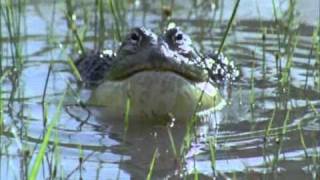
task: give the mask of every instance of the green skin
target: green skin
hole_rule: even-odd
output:
[[[129,112],[129,119],[142,120],[156,120],[171,119],[171,118],[188,120],[192,117],[194,113],[209,109],[213,109],[221,104],[222,100],[216,88],[207,82],[208,76],[202,69],[190,61],[192,58],[192,52],[182,51],[187,49],[182,42],[184,37],[178,37],[177,32],[173,33],[169,31],[160,37],[144,29],[137,28],[132,31],[122,43],[111,67],[106,74],[105,79],[94,91],[91,97],[90,102],[95,105],[104,106],[104,115],[106,118],[123,119],[126,112]]]

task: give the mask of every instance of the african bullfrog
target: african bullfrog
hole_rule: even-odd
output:
[[[116,53],[112,54],[106,54],[101,52],[88,53],[77,61],[76,65],[84,82],[94,88],[89,103],[105,107],[105,115],[109,118],[123,118],[126,111],[129,112],[129,119],[165,119],[169,117],[176,119],[190,119],[194,113],[217,108],[222,106],[223,102],[218,90],[215,86],[215,82],[236,78],[239,73],[232,62],[230,62],[221,54],[201,54],[193,47],[191,38],[178,27],[168,28],[163,34],[158,35],[150,30],[143,28],[134,28],[130,31],[122,42]]]

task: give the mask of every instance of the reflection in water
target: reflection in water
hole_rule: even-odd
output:
[[[191,147],[183,150],[182,146],[187,134],[188,121],[177,121],[161,123],[155,123],[135,120],[129,121],[128,129],[126,130],[124,120],[120,119],[111,120],[103,118],[103,113],[103,109],[99,109],[95,108],[94,113],[95,115],[100,114],[102,117],[97,116],[96,119],[100,123],[106,128],[110,137],[118,141],[122,142],[121,145],[115,146],[111,148],[113,152],[127,155],[131,158],[121,161],[119,166],[130,173],[131,177],[139,179],[145,179],[148,173],[151,161],[156,150],[157,153],[155,165],[153,173],[154,177],[167,177],[178,176],[186,171],[184,163],[180,161],[187,158],[185,163],[189,164],[188,159],[193,159],[195,155],[201,153],[206,143],[206,137],[209,131],[213,132],[217,130],[217,125],[221,119],[219,112],[213,112],[209,115],[200,117],[197,125],[192,128]],[[170,133],[172,138],[170,140]],[[184,153],[180,155],[181,151]],[[174,143],[175,147],[171,144]]]

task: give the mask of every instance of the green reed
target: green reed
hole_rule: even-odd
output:
[[[281,51],[281,41],[279,27],[279,22],[278,13],[279,9],[277,9],[275,2],[275,0],[272,0],[273,12],[275,20],[273,21],[275,21],[277,32],[276,30],[277,34],[278,46],[278,52],[276,53],[280,53]]]
[[[299,26],[296,19],[296,0],[290,0],[288,9],[284,15],[283,14],[280,20],[276,9],[274,0],[273,1],[273,6],[274,10],[275,22],[277,26],[278,47],[279,52],[276,53],[280,56],[280,61],[284,58],[281,57],[286,57],[286,63],[284,68],[282,70],[281,65],[281,61],[279,66],[280,70],[281,77],[280,81],[280,85],[285,88],[289,96],[289,92],[290,92],[288,88],[290,83],[290,72],[293,65],[293,55],[295,50],[298,43],[298,34],[297,30]],[[280,34],[284,34],[281,38]],[[282,52],[282,49],[284,49],[284,52]]]
[[[275,26],[277,38],[278,47],[278,51],[276,53],[275,51],[276,68],[278,78],[280,81],[280,77],[281,69],[282,69],[280,60],[282,60],[281,49],[281,35],[280,26],[281,22],[279,22],[278,11],[280,11],[281,10],[277,9],[275,2],[275,0],[272,0],[273,11]]]
[[[159,153],[158,150],[158,148],[156,148],[153,154],[151,162],[149,168],[148,175],[147,173],[147,178],[145,179],[150,180],[152,179],[152,174],[154,169],[155,163]]]
[[[9,37],[10,43],[9,47],[12,59],[12,65],[17,71],[21,71],[24,62],[22,49],[21,38],[23,27],[21,27],[23,20],[22,18],[24,17],[26,0],[20,0],[15,3],[11,0],[5,0],[5,2],[1,3],[1,16],[3,17],[5,26],[7,30]]]
[[[172,19],[171,17],[172,17],[173,10],[174,6],[174,2],[172,0],[169,6],[169,4],[168,0],[162,0],[160,1],[161,15],[161,20],[159,24],[159,28],[161,31],[162,32],[166,30]]]
[[[277,108],[275,108],[272,113],[271,117],[268,123],[268,125],[264,131],[264,141],[263,145],[262,152],[263,159],[265,164],[268,164],[270,162],[270,158],[267,157],[269,157],[267,153],[267,148],[269,140],[269,136],[271,135],[272,131],[272,126],[275,119],[275,116]]]
[[[105,5],[104,0],[95,0],[96,11],[95,14],[95,41],[96,39],[97,43],[95,43],[95,48],[101,49],[103,46],[103,45],[105,38],[105,30],[106,32],[105,23],[104,13],[105,11]],[[99,45],[96,45],[97,44]]]
[[[85,49],[83,45],[83,41],[85,34],[86,33],[82,33],[82,37],[80,32],[79,34],[79,27],[77,27],[76,23],[76,19],[77,17],[74,11],[74,9],[73,0],[67,0],[65,1],[66,5],[66,17],[68,25],[68,29],[71,30],[71,31],[75,38],[77,45],[77,49],[80,53],[81,54],[85,54]],[[86,32],[86,27],[88,26],[84,26],[83,32]]]
[[[314,104],[310,103],[310,101],[311,100],[307,99],[308,105],[311,109],[315,116],[318,116],[320,112],[319,112]]]
[[[43,93],[41,102],[42,106],[43,122],[43,127],[45,128],[47,124],[47,118],[46,113],[47,115],[46,101],[45,96],[46,98],[47,89],[50,75],[52,70],[52,66],[54,65],[50,64],[48,70],[46,77]]]
[[[312,152],[308,154],[311,156],[311,163],[309,165],[310,168],[309,171],[311,174],[312,175],[312,179],[317,180],[320,178],[320,157],[319,144],[319,140],[318,133],[314,133],[311,135],[312,141],[312,147],[313,145]],[[318,116],[317,116],[318,118],[320,117]]]
[[[276,168],[279,162],[279,156],[281,155],[283,144],[284,137],[286,136],[287,130],[287,126],[289,122],[290,116],[290,111],[292,110],[288,109],[283,123],[282,128],[281,135],[280,133],[277,141],[278,145],[272,161],[272,171],[275,172],[276,172]]]
[[[4,122],[4,105],[3,98],[2,83],[6,78],[9,74],[9,70],[5,70],[3,74],[0,74],[0,134],[2,133]],[[1,141],[1,137],[0,139]]]
[[[58,131],[53,131],[55,132],[54,136],[53,153],[52,161],[51,162],[52,166],[50,166],[50,178],[52,179],[56,179],[57,177],[57,173],[59,169],[59,165],[61,167],[62,163],[61,162],[61,156],[60,158],[61,152],[59,144],[60,141]],[[63,173],[62,168],[60,168],[60,177],[64,177]]]
[[[195,129],[197,125],[197,120],[196,112],[194,112],[192,118],[187,122],[186,131],[185,135],[184,135],[182,143],[180,147],[179,160],[180,160],[179,163],[180,163],[179,167],[183,167],[184,162],[185,164],[185,160],[184,158],[189,148],[190,148],[193,137],[195,130]],[[196,111],[200,106],[200,102],[199,102],[196,107],[195,110]],[[202,99],[202,97],[203,93],[202,93],[200,98],[198,99]],[[181,169],[180,170],[181,172]]]
[[[131,107],[131,98],[128,94],[127,97],[127,98],[125,106],[124,119],[124,130],[122,138],[123,143],[124,141],[125,143],[127,139],[127,135],[129,127],[129,118]],[[121,172],[119,168],[116,179],[120,179],[120,176]],[[120,163],[122,163],[124,158],[124,155],[121,155],[120,159]]]
[[[197,118],[196,113],[199,109],[201,106],[201,101],[204,94],[204,91],[202,91],[199,97],[198,102],[194,110],[192,117],[191,117],[190,121],[187,122],[186,132],[183,139],[183,142],[180,148],[180,156],[183,157],[187,151],[187,150],[190,146],[192,141],[193,134],[197,125]],[[231,28],[231,26],[234,20],[239,4],[240,0],[237,0],[237,1],[233,9],[232,14],[228,22],[228,24],[227,29],[226,29],[219,47],[218,52],[219,53],[221,53],[223,49],[225,42]],[[184,160],[182,157],[180,164],[181,163],[182,164]],[[207,83],[209,82],[209,79],[208,78]],[[216,99],[213,99],[213,101],[216,101]]]
[[[293,65],[293,54],[296,47],[298,43],[298,37],[296,33],[290,33],[289,35],[288,44],[289,44],[286,51],[287,51],[286,56],[287,54],[287,60],[284,68],[282,72],[281,73],[281,78],[280,82],[283,87],[288,87],[290,83],[290,75],[291,69]]]
[[[170,140],[171,146],[173,153],[176,158],[179,158],[179,154],[178,156],[177,151],[176,145],[174,141],[174,138],[173,138],[171,130],[169,126],[167,126],[168,135]]]
[[[3,41],[3,31],[2,33],[3,29],[1,27],[0,30],[0,75],[2,75],[3,67],[3,54],[4,52],[3,47],[3,43],[5,43],[1,41]],[[2,14],[0,14],[0,24],[2,27]],[[0,3],[0,8],[1,12],[3,8],[2,6],[2,3]]]
[[[216,175],[216,139],[214,138],[210,138],[209,141],[210,155],[211,159],[210,157],[211,166],[213,174],[212,174],[214,178]]]
[[[262,72],[263,78],[265,81],[266,77],[266,67],[267,63],[266,58],[266,48],[267,34],[268,28],[263,26],[261,15],[260,9],[258,5],[258,2],[256,2],[256,7],[258,15],[258,19],[260,28],[262,35],[261,40],[262,38]]]
[[[85,55],[86,51],[84,45],[84,38],[86,37],[86,33],[88,29],[89,25],[89,17],[88,19],[89,14],[87,8],[85,8],[84,1],[80,1],[83,7],[84,17],[84,23],[85,25],[80,28],[81,27],[78,27],[76,23],[77,17],[74,6],[75,6],[74,1],[72,0],[66,0],[66,14],[65,12],[67,22],[68,24],[68,28],[72,33],[73,36],[76,42],[76,46],[75,48],[79,53],[81,55]],[[67,59],[67,63],[68,63],[71,69],[71,71],[79,81],[82,81],[80,74],[72,58],[68,57]],[[65,49],[62,51],[64,54]]]
[[[36,156],[36,158],[31,167],[31,170],[28,179],[32,180],[37,178],[39,171],[40,168],[43,162],[44,157],[48,146],[52,131],[53,131],[57,124],[60,119],[61,112],[63,105],[64,99],[67,91],[65,91],[65,92],[61,98],[58,105],[55,113],[48,127],[47,131],[44,136],[43,141],[41,145],[38,153]]]
[[[126,17],[125,9],[126,11],[126,9],[123,3],[123,1],[109,0],[108,1],[108,6],[111,13],[113,17],[114,27],[112,27],[115,33],[114,35],[115,40],[120,41],[122,41],[122,37],[123,33],[125,30],[126,25],[124,17]]]
[[[4,107],[3,98],[3,94],[1,82],[0,80],[0,133],[1,135],[3,130],[4,124]],[[0,137],[0,141],[1,143],[1,139]]]
[[[255,69],[256,63],[254,62],[253,61],[251,69],[250,84],[251,89],[250,90],[249,98],[250,106],[251,114],[251,118],[252,122],[256,122],[254,120],[254,112],[256,100],[255,87],[255,78],[254,74],[256,67]]]
[[[124,115],[125,133],[123,134],[126,134],[128,130],[129,126],[129,117],[131,106],[131,99],[129,95],[127,98],[126,104],[125,115]]]
[[[224,34],[218,50],[218,54],[220,54],[222,52],[225,42],[226,39],[230,30],[236,14],[240,1],[241,0],[237,0],[235,5],[233,9],[231,17],[228,22],[227,28]]]
[[[272,115],[268,123],[268,125],[265,130],[265,138],[267,139],[269,136],[271,132],[273,123],[275,118],[276,110],[277,110],[276,107],[273,111]]]
[[[70,69],[73,73],[77,79],[77,80],[82,81],[82,79],[79,71],[78,70],[78,69],[75,64],[74,61],[75,60],[72,60],[69,56],[67,59],[67,63],[68,63],[71,69]]]
[[[190,146],[192,141],[192,137],[193,131],[196,126],[197,116],[196,118],[195,112],[191,119],[189,122],[188,120],[186,132],[183,139],[183,142],[180,148],[180,156],[184,157],[185,154]]]
[[[265,28],[263,28],[262,33],[262,44],[263,42],[262,47],[262,69],[263,79],[267,78],[266,77],[266,41],[267,29]]]
[[[320,91],[320,24],[319,24],[313,33],[312,38],[312,43],[315,50],[316,62],[316,70],[315,75],[316,73],[314,80],[316,86],[316,90],[317,89],[319,93]]]
[[[289,38],[288,43],[293,47],[288,47],[287,50],[287,59],[286,64],[282,72],[281,73],[281,78],[280,82],[283,87],[288,87],[290,83],[290,75],[291,69],[293,65],[293,57],[294,49],[295,49],[298,42],[297,35],[298,34],[291,34],[291,32]]]
[[[308,67],[309,67],[313,66],[311,65],[311,61],[314,51],[315,48],[313,42],[312,44],[309,52],[308,59],[308,64],[307,62]],[[304,91],[306,91],[309,79],[309,68],[306,68],[306,74],[304,86]]]
[[[194,173],[194,178],[192,179],[196,180],[199,180],[199,172],[194,166],[193,175]]]
[[[2,96],[2,92],[1,81],[0,83],[0,133],[1,137],[3,135],[4,123],[4,114],[3,105]],[[3,148],[2,138],[0,138],[0,154],[4,153],[3,152],[3,150],[4,146]],[[2,156],[0,156],[0,169],[2,169]],[[0,172],[0,177],[1,175],[1,170]]]
[[[190,3],[192,7],[188,10],[186,19],[190,21],[195,18],[196,19],[201,19],[204,21],[202,22],[197,22],[197,25],[200,31],[200,32],[197,36],[197,41],[201,42],[202,41],[206,39],[208,34],[212,35],[214,28],[218,27],[216,25],[216,18],[218,10],[220,10],[220,5],[219,0],[203,1],[201,1],[191,0]],[[170,10],[171,10],[173,14],[174,11],[174,2],[175,1],[171,0]],[[199,43],[199,47],[201,51],[205,48],[204,47],[203,43]],[[173,19],[167,18],[166,18],[167,21]],[[187,25],[186,28],[188,27]]]
[[[303,134],[303,130],[301,126],[302,121],[301,120],[298,124],[298,128],[299,132],[300,140],[302,146],[305,154],[305,157],[308,158],[307,145],[306,147],[305,139]]]

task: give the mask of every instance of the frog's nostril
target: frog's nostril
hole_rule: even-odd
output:
[[[183,36],[180,32],[178,35],[177,33],[176,40],[179,41],[183,39]]]

